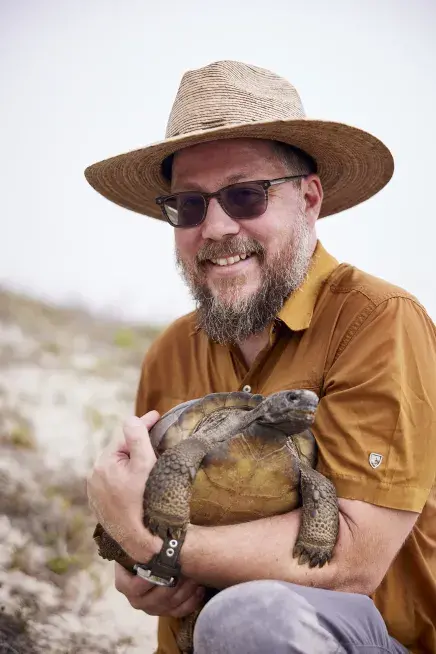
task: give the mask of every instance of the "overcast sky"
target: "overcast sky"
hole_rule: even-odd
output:
[[[220,59],[236,59],[270,69],[288,78],[297,88],[310,117],[343,121],[373,132],[391,148],[397,164],[393,179],[383,191],[361,206],[319,222],[320,240],[336,257],[407,288],[424,303],[436,319],[435,239],[436,51],[436,2],[432,0],[299,0],[218,0],[214,2],[126,0],[0,0],[0,127],[1,233],[0,284],[23,289],[52,300],[75,301],[125,317],[163,323],[192,309],[191,301],[173,265],[173,229],[167,224],[121,209],[101,197],[87,185],[82,172],[92,162],[163,139],[168,114],[183,72]]]

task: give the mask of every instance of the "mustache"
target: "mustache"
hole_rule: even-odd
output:
[[[263,258],[265,251],[262,245],[256,240],[251,238],[233,237],[223,241],[206,243],[201,247],[197,253],[196,258],[197,263],[202,263],[207,260],[222,258],[226,258],[242,254],[250,255],[251,254],[256,254]]]

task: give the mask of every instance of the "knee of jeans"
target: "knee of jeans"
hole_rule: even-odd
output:
[[[251,630],[258,628],[264,630],[265,611],[271,606],[281,604],[282,594],[287,593],[280,581],[266,580],[257,580],[236,585],[221,591],[208,602],[202,610],[197,620],[195,630],[199,633],[209,633],[217,631],[221,633],[226,630],[231,630],[234,636],[236,631],[240,630],[246,633],[247,627]]]

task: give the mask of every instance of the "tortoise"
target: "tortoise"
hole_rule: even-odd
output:
[[[317,448],[315,439],[309,427],[313,424],[318,403],[318,396],[309,389],[280,391],[268,396],[241,391],[214,393],[182,403],[165,413],[150,431],[150,437],[157,459],[145,485],[143,522],[152,534],[177,539],[185,532],[189,523],[200,525],[234,524],[288,512],[302,506],[301,523],[293,554],[300,564],[323,567],[331,558],[338,534],[338,504],[335,488],[331,481],[316,470]],[[101,557],[117,561],[132,573],[134,562],[98,524],[93,534]],[[181,621],[178,643],[182,652],[192,652],[192,632],[198,612]],[[206,601],[217,591],[211,589]]]

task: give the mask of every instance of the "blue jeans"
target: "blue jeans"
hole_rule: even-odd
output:
[[[280,581],[260,580],[237,585],[220,592],[209,601],[198,617],[194,634],[194,654],[375,654],[379,653],[404,654],[408,651],[389,635],[381,615],[370,598],[362,595],[305,587]]]

